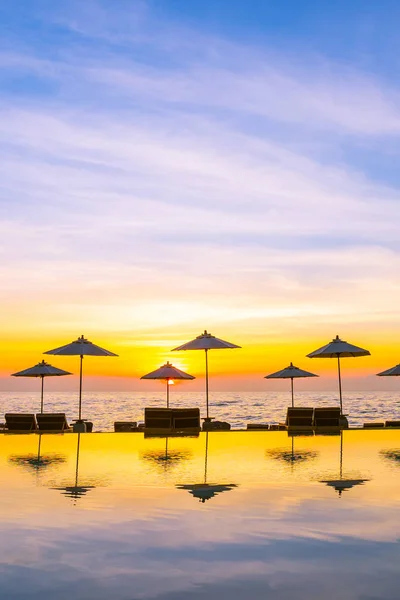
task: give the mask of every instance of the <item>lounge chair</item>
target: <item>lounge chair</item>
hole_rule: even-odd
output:
[[[62,432],[71,430],[67,422],[65,413],[39,413],[36,415],[38,426],[39,432]]]
[[[380,429],[385,427],[385,423],[383,422],[368,422],[363,424],[363,428],[368,429]]]
[[[198,408],[185,409],[149,408],[145,408],[145,421],[144,428],[145,432],[163,433],[186,432],[200,432],[200,412]]]
[[[313,413],[314,409],[307,407],[288,407],[287,413],[286,420],[284,424],[288,431],[300,431],[308,432],[313,430]]]
[[[385,427],[388,428],[400,428],[400,420],[389,420],[385,422]]]
[[[264,431],[269,430],[269,424],[267,423],[248,423],[247,426],[247,430],[253,430],[251,431],[257,430]]]
[[[117,421],[115,422],[114,423],[114,432],[137,432],[138,430],[138,426],[136,421]]]
[[[35,432],[38,428],[35,416],[34,414],[26,413],[6,413],[5,418],[7,430],[10,432],[18,432],[22,433]]]
[[[313,418],[313,426],[316,433],[339,433],[341,428],[341,412],[339,407],[322,407],[314,409]]]

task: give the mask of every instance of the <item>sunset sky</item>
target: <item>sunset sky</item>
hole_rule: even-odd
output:
[[[399,1],[339,0],[335,2],[246,0],[18,0],[0,3],[1,36],[0,41],[0,187],[1,303],[0,390],[36,389],[38,382],[13,379],[8,375],[46,358],[56,366],[78,372],[78,359],[42,356],[42,352],[76,339],[80,334],[119,354],[119,358],[85,360],[87,383],[92,389],[149,390],[158,385],[137,378],[168,361],[198,377],[189,390],[203,388],[203,352],[170,353],[171,349],[206,330],[244,348],[212,353],[210,361],[214,390],[282,390],[288,385],[262,379],[291,362],[322,377],[301,383],[299,389],[332,389],[336,388],[334,360],[312,361],[304,356],[339,335],[345,340],[369,349],[372,356],[343,362],[347,390],[399,389],[399,378],[375,378],[375,373],[400,363],[400,169],[400,40],[398,35]],[[76,389],[75,377],[50,382],[49,389]]]

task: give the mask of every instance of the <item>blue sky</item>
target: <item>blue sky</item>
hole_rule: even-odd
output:
[[[148,332],[175,345],[179,332],[222,326],[245,337],[273,343],[295,334],[301,339],[317,330],[322,342],[336,334],[339,325],[347,336],[370,334],[393,346],[399,331],[399,179],[400,92],[397,24],[400,10],[397,2],[327,2],[127,1],[37,2],[2,3],[0,14],[4,32],[0,41],[0,176],[0,247],[3,267],[1,299],[9,336],[17,313],[20,335],[37,336],[40,328],[82,331],[147,339]]]

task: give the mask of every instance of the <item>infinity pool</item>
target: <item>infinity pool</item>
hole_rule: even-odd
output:
[[[0,589],[3,598],[17,599],[131,600],[135,599],[190,600],[200,599],[265,600],[398,600],[400,596],[400,430],[386,431],[345,431],[342,436],[288,437],[286,432],[237,432],[201,434],[196,438],[144,438],[142,434],[0,435],[0,470],[2,486],[0,500]]]

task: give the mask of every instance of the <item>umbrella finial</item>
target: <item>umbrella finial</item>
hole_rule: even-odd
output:
[[[339,335],[336,335],[336,336],[333,341],[340,341]]]

